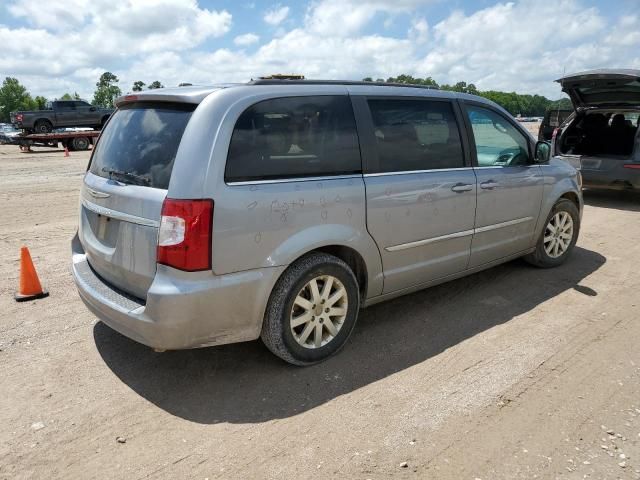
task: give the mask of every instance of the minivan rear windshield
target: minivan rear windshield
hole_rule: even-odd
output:
[[[191,104],[181,104],[138,102],[123,106],[114,113],[103,131],[95,148],[89,170],[93,174],[106,178],[111,178],[125,184],[140,185],[167,190],[178,147],[187,124],[196,106]]]

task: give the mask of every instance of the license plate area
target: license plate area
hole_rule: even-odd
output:
[[[106,215],[97,213],[85,208],[85,214],[95,238],[104,246],[110,248],[115,248],[117,241],[121,221],[110,217]]]

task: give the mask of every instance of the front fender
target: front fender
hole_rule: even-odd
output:
[[[553,207],[559,199],[568,194],[572,197],[577,200],[577,206],[581,218],[584,204],[580,185],[578,179],[578,174],[577,170],[567,163],[560,160],[554,160],[552,159],[548,165],[543,165],[542,168],[544,172],[544,193],[540,213],[540,220],[537,224],[535,238],[538,239],[546,225],[546,220]]]

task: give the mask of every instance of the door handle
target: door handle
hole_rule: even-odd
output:
[[[484,182],[480,183],[480,186],[482,189],[489,190],[496,188],[499,184],[493,180],[491,180]]]
[[[470,191],[474,188],[472,184],[467,184],[459,183],[451,187],[452,192],[461,193],[468,191]]]

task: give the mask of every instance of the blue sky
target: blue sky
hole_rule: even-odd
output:
[[[134,80],[159,81],[168,86],[184,82],[199,84],[247,80],[267,73],[298,72],[310,78],[360,79],[366,76],[387,78],[402,73],[432,77],[444,84],[463,80],[475,84],[481,89],[498,89],[558,97],[562,95],[553,80],[567,72],[606,67],[640,68],[640,11],[637,0],[603,1],[575,0],[498,2],[489,0],[470,1],[458,0],[311,0],[305,1],[151,0],[0,0],[0,43],[5,51],[0,59],[0,76],[17,76],[33,93],[53,98],[73,90],[90,99],[98,76],[107,69],[118,75],[123,92],[129,90]]]

